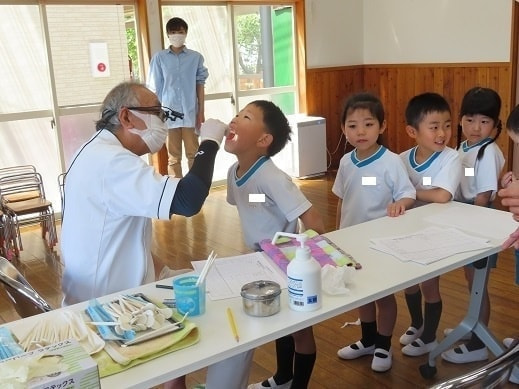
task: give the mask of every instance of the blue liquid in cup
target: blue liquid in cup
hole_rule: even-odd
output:
[[[177,313],[184,315],[187,312],[191,316],[196,316],[205,313],[206,298],[205,294],[205,282],[197,286],[196,285],[199,276],[183,276],[173,279],[173,286],[175,293]]]

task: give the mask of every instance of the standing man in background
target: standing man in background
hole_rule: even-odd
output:
[[[184,119],[168,120],[167,124],[169,129],[167,143],[168,155],[168,174],[178,178],[182,178],[182,144],[184,144],[185,152],[190,169],[199,146],[198,133],[200,126],[205,120],[204,109],[204,85],[209,73],[204,64],[204,58],[199,52],[186,48],[185,41],[188,30],[188,25],[182,18],[174,17],[167,22],[166,29],[170,44],[168,48],[157,53],[151,58],[148,80],[148,87],[156,93],[162,104],[172,109],[184,113]]]

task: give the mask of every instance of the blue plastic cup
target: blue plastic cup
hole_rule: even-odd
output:
[[[177,312],[182,315],[187,313],[191,316],[197,316],[205,313],[206,303],[206,290],[205,281],[196,287],[196,283],[198,279],[198,275],[191,275],[187,276],[183,276],[173,279],[173,286],[175,295]]]

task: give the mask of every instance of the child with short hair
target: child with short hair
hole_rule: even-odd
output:
[[[475,87],[467,91],[462,100],[459,116],[457,150],[461,160],[463,170],[460,185],[454,200],[479,206],[489,207],[494,199],[498,188],[499,177],[503,168],[505,160],[502,152],[495,142],[501,132],[502,126],[500,118],[501,99],[497,92],[489,88]],[[488,353],[486,345],[473,333],[468,343],[460,345],[444,352],[441,355],[444,360],[454,363],[466,363],[488,359]],[[470,292],[473,283],[475,267],[484,266],[487,260],[491,262],[489,266],[496,268],[497,254],[463,267]],[[488,327],[490,315],[490,303],[488,291],[486,287],[482,299],[480,315],[480,321]],[[452,329],[447,329],[443,332],[448,335]],[[466,140],[461,142],[463,133]]]
[[[446,146],[451,137],[451,111],[448,103],[443,96],[436,93],[427,92],[411,98],[406,108],[406,133],[416,141],[416,146],[400,154],[406,168],[411,181],[416,189],[416,195],[417,205],[434,202],[439,203],[445,203],[452,200],[458,188],[461,176],[461,166],[458,152]],[[437,345],[436,334],[442,311],[442,303],[439,288],[439,276],[405,289],[405,297],[411,318],[411,324],[407,330],[400,338],[400,343],[404,345],[402,352],[409,356],[418,356],[428,353]],[[424,312],[422,317],[422,292],[425,300]]]
[[[341,127],[346,139],[355,149],[341,158],[339,169],[332,190],[339,198],[337,212],[337,228],[343,228],[385,216],[399,216],[413,206],[416,192],[398,155],[393,153],[377,142],[378,138],[386,129],[383,106],[378,98],[368,93],[361,93],[351,96],[346,102],[341,118]],[[338,356],[343,359],[353,359],[366,355],[373,355],[371,367],[374,371],[385,372],[392,367],[392,357],[391,340],[397,313],[395,296],[391,294],[376,301],[359,307],[362,337],[359,341],[338,350]],[[364,185],[363,180],[369,177],[373,185]]]
[[[259,242],[265,239],[272,239],[275,233],[279,231],[294,233],[298,232],[298,222],[301,221],[305,229],[312,229],[319,233],[324,233],[324,223],[319,213],[287,175],[277,167],[270,158],[281,150],[290,138],[290,127],[287,119],[281,110],[271,102],[263,100],[257,100],[250,103],[231,121],[225,143],[225,150],[236,155],[238,161],[229,168],[227,180],[227,201],[238,209],[245,241],[249,248],[256,251],[260,249]],[[277,371],[273,376],[262,382],[249,385],[249,389],[271,388],[284,389],[294,388],[303,389],[308,385],[316,357],[316,347],[311,326],[293,334],[276,340]],[[264,202],[249,202],[249,194],[264,194]]]

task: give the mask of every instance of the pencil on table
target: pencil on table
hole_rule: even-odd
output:
[[[228,319],[231,329],[233,335],[237,342],[239,342],[239,337],[237,328],[233,312],[232,312],[231,308],[227,308],[227,315]]]

